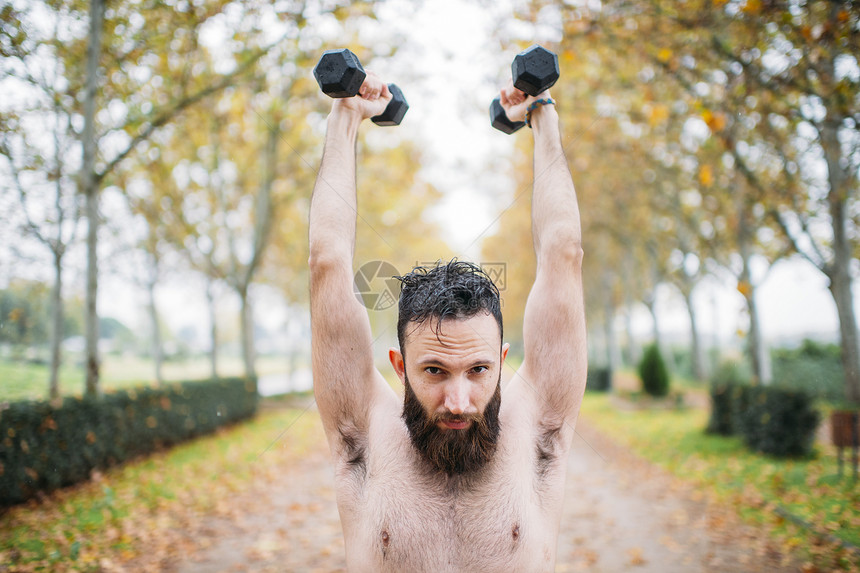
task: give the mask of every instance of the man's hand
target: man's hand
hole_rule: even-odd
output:
[[[545,90],[536,96],[529,96],[515,87],[511,79],[508,85],[500,91],[500,102],[508,118],[512,122],[521,122],[525,121],[525,117],[528,106],[533,102],[539,99],[546,98],[550,98],[549,90]]]
[[[359,94],[353,97],[334,99],[332,111],[345,111],[357,114],[363,120],[382,114],[393,97],[387,86],[374,72],[367,71],[367,75],[359,90]]]

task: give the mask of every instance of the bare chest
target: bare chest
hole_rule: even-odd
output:
[[[493,461],[480,474],[463,478],[452,478],[427,472],[404,435],[402,440],[389,440],[386,447],[369,454],[363,481],[341,472],[338,478],[338,500],[345,537],[349,571],[360,571],[549,571],[553,570],[564,473],[537,481],[528,448],[517,447],[511,440],[501,444]]]

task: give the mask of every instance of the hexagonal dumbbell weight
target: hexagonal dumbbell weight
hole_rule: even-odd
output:
[[[559,78],[560,74],[557,55],[538,45],[533,45],[516,56],[512,64],[512,77],[516,88],[531,96],[536,96],[543,91],[553,86]]]
[[[534,45],[516,56],[512,64],[512,76],[515,88],[531,96],[536,96],[556,83],[560,75],[557,55],[538,45]],[[498,97],[492,101],[490,108],[491,123],[493,127],[507,134],[511,134],[523,127],[525,122],[513,122],[508,119]]]
[[[357,95],[366,77],[366,73],[356,55],[347,49],[325,51],[320,60],[313,70],[314,76],[323,92],[331,98],[345,98]],[[378,125],[387,126],[400,124],[409,106],[401,90],[394,83],[387,85],[392,94],[392,99],[382,114],[372,117],[371,120]]]
[[[509,120],[504,109],[501,104],[499,96],[492,101],[490,108],[491,125],[498,130],[510,135],[524,126],[525,126],[525,122],[513,122]]]

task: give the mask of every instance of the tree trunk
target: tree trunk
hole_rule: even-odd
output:
[[[667,354],[662,343],[656,306],[656,290],[646,296],[643,302],[647,307],[652,318],[652,336],[654,343],[663,356],[667,365],[671,364],[668,359]]]
[[[683,290],[683,293],[687,306],[690,319],[691,337],[691,359],[694,378],[699,381],[704,381],[707,377],[705,369],[700,340],[697,325],[697,316],[692,297],[693,288]]]
[[[613,371],[618,370],[620,364],[618,338],[616,335],[614,325],[614,310],[611,305],[607,302],[604,315],[605,317],[604,329],[606,341],[606,358],[608,367]]]
[[[245,367],[245,375],[247,378],[256,379],[255,362],[254,337],[254,330],[253,313],[247,290],[239,292],[241,303],[241,332],[243,356]]]
[[[211,277],[207,282],[206,295],[210,321],[210,336],[211,340],[210,357],[210,366],[211,378],[214,380],[218,378],[217,357],[218,342],[217,337],[216,305]]]
[[[633,304],[628,295],[625,313],[625,327],[627,340],[626,349],[626,363],[630,366],[634,366],[638,364],[639,358],[639,349],[634,332],[632,319],[633,309]]]
[[[748,311],[750,323],[749,336],[749,357],[755,379],[765,385],[771,382],[771,371],[769,359],[763,339],[755,297],[756,289],[751,276],[750,261],[751,257],[750,248],[750,229],[743,211],[739,216],[740,226],[738,235],[739,245],[739,250],[742,262],[741,274],[739,278],[739,290],[744,297]]]
[[[845,396],[847,400],[856,404],[860,402],[860,353],[858,345],[856,322],[851,285],[851,279],[847,272],[837,272],[830,279],[830,289],[837,307],[840,325],[841,347],[842,364],[845,378]]]
[[[160,330],[160,324],[155,297],[155,290],[157,274],[158,274],[157,267],[153,267],[149,282],[147,280],[148,302],[148,307],[152,331],[152,351],[154,366],[155,379],[158,386],[163,385],[164,381],[162,369],[163,365],[163,351]]]
[[[620,356],[618,340],[614,326],[614,320],[616,312],[615,304],[613,304],[614,280],[611,273],[605,273],[603,278],[604,288],[604,329],[606,341],[606,352],[607,366],[613,371],[618,370],[620,363]]]
[[[722,313],[716,291],[712,291],[711,301],[710,299],[713,321],[713,333],[712,346],[709,352],[709,364],[715,366],[720,363],[722,356],[722,343],[720,335],[720,319]]]
[[[852,280],[850,268],[853,252],[852,240],[848,234],[847,225],[848,219],[847,204],[849,199],[853,194],[847,172],[840,165],[842,152],[838,131],[840,122],[829,117],[824,120],[820,130],[820,139],[823,153],[827,164],[830,189],[828,196],[833,233],[833,261],[824,271],[831,281],[829,286],[836,305],[840,324],[841,351],[845,382],[845,398],[851,402],[860,403],[860,350],[852,290]]]
[[[88,261],[87,268],[85,318],[86,344],[86,395],[96,396],[101,393],[99,382],[99,356],[98,351],[99,331],[97,305],[97,241],[99,217],[99,192],[95,169],[96,154],[95,121],[96,94],[104,15],[104,0],[91,0],[90,13],[89,39],[87,52],[86,73],[84,96],[84,121],[82,139],[83,152],[80,182],[81,187],[86,199],[86,214],[88,222],[87,251]]]
[[[52,401],[59,397],[59,370],[61,362],[61,345],[63,337],[63,331],[64,313],[62,293],[62,254],[59,249],[54,251],[54,262],[55,282],[52,290],[51,323],[51,357],[49,391],[49,396]]]

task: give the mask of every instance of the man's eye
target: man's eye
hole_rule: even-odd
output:
[[[473,368],[473,372],[478,373],[482,373],[487,372],[489,368],[486,366],[477,366]]]
[[[425,372],[432,375],[436,375],[441,373],[441,370],[437,367],[427,367],[426,369],[425,367]]]

